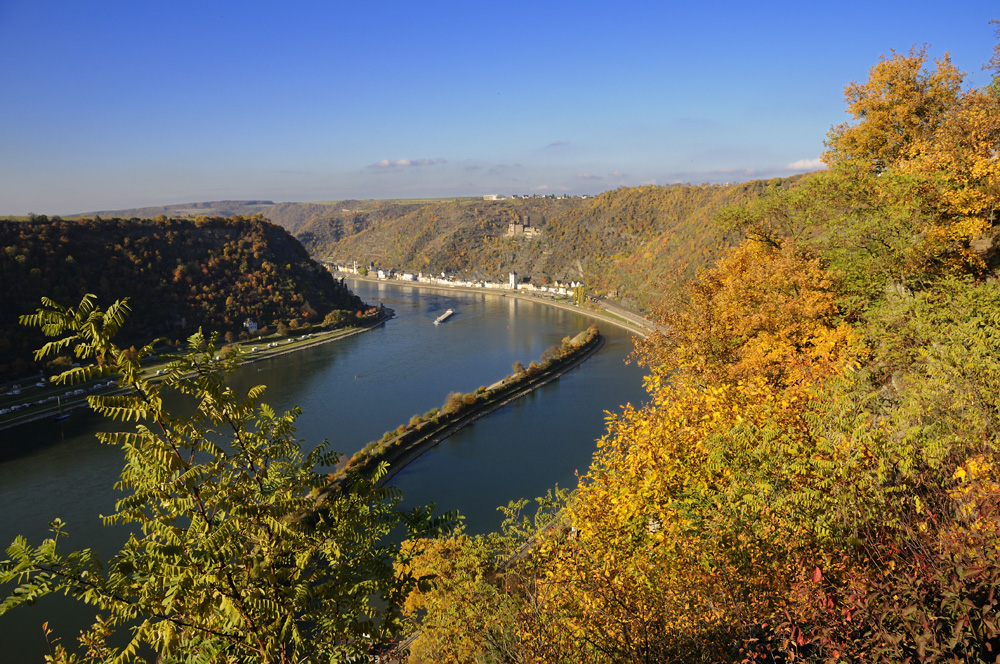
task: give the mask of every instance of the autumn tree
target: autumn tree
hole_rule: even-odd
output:
[[[924,143],[941,125],[960,97],[963,73],[954,66],[947,54],[937,61],[935,69],[929,73],[924,67],[927,58],[925,49],[912,49],[907,55],[894,52],[890,58],[883,57],[869,72],[869,79],[864,83],[852,83],[844,90],[849,111],[856,120],[855,124],[844,123],[833,128],[828,137],[828,149],[823,160],[831,167],[843,162],[859,162],[877,174],[911,157],[916,146]]]
[[[122,422],[136,422],[134,429],[98,435],[102,442],[120,447],[126,458],[118,487],[125,492],[107,522],[129,526],[131,534],[119,552],[102,562],[92,550],[66,551],[67,524],[54,520],[51,538],[35,546],[18,537],[0,563],[0,582],[5,588],[0,615],[49,593],[63,592],[96,608],[94,627],[80,637],[86,652],[78,657],[58,644],[52,657],[59,662],[145,662],[141,649],[151,648],[163,662],[260,662],[357,661],[374,644],[389,642],[402,628],[402,604],[419,579],[392,567],[404,553],[386,535],[400,526],[411,536],[433,534],[449,523],[420,508],[404,513],[397,490],[377,486],[386,469],[332,487],[319,468],[335,466],[338,456],[323,445],[304,453],[294,434],[297,409],[280,415],[261,402],[263,385],[240,395],[227,386],[225,376],[239,364],[239,352],[215,363],[216,342],[197,333],[189,341],[188,352],[169,363],[162,383],[144,378],[140,362],[153,351],[150,343],[133,355],[122,351],[113,341],[129,309],[123,300],[102,311],[89,295],[75,308],[64,308],[46,299],[38,313],[22,318],[55,338],[38,351],[39,359],[70,350],[83,365],[61,373],[56,382],[74,383],[100,376],[114,376],[128,395],[90,396],[90,405],[100,414]],[[194,412],[178,417],[163,405],[166,391],[174,392]]]
[[[830,132],[824,159],[839,176],[862,184],[877,195],[855,199],[855,207],[867,205],[873,199],[893,197],[909,216],[909,237],[916,240],[907,257],[909,270],[981,272],[984,264],[969,245],[992,225],[1000,171],[993,156],[1000,133],[1000,109],[997,98],[987,90],[961,90],[964,74],[953,65],[947,55],[935,61],[934,70],[926,70],[926,50],[912,49],[908,55],[895,53],[872,67],[867,82],[848,85],[845,95],[855,122],[839,125]]]
[[[411,619],[418,634],[410,648],[408,661],[412,664],[446,662],[476,664],[485,651],[510,656],[516,653],[514,627],[517,601],[504,585],[496,546],[488,535],[473,537],[459,531],[446,538],[414,540],[403,546],[413,554],[407,570],[411,574],[432,579],[432,583],[410,594],[404,606],[404,614]]]
[[[826,171],[770,187],[754,204],[724,213],[725,231],[746,237],[695,276],[669,304],[638,353],[648,368],[648,402],[612,416],[590,467],[575,491],[550,512],[550,526],[523,530],[530,550],[508,567],[496,564],[483,540],[464,538],[419,545],[416,567],[439,575],[411,608],[430,628],[424,642],[464,660],[543,662],[992,662],[1000,651],[1000,526],[1000,398],[1000,290],[974,244],[992,225],[997,112],[994,90],[961,90],[961,75],[945,56],[928,72],[924,50],[881,60],[866,83],[849,86],[847,100],[856,121],[831,130]],[[637,199],[623,193],[604,197],[594,204],[631,206],[636,227],[645,222]]]
[[[655,333],[642,343],[642,359],[663,378],[681,370],[707,384],[730,383],[760,379],[781,389],[835,370],[852,338],[849,328],[840,322],[838,275],[824,268],[821,259],[791,242],[750,240],[724,254],[715,267],[706,269],[687,285],[684,293],[664,306],[659,323],[663,332]]]

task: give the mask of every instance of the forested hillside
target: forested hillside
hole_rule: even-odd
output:
[[[622,298],[626,303],[645,308],[658,302],[657,285],[678,275],[689,275],[717,254],[718,247],[725,239],[711,219],[722,207],[751,199],[767,190],[794,185],[798,178],[768,182],[758,181],[734,185],[681,185],[622,188],[606,192],[594,198],[478,200],[414,204],[380,202],[313,220],[295,233],[314,256],[344,262],[374,263],[416,271],[458,273],[479,279],[504,280],[511,269],[538,284],[562,279],[584,281],[595,293]],[[507,235],[511,222],[534,230]]]
[[[217,218],[138,220],[111,219],[49,220],[43,217],[24,222],[0,222],[0,378],[35,370],[29,358],[42,339],[18,325],[18,316],[36,309],[44,295],[64,304],[77,302],[84,293],[94,293],[103,304],[125,296],[131,299],[132,315],[128,332],[136,343],[161,335],[174,339],[184,338],[199,327],[212,331],[239,333],[248,316],[261,325],[320,323],[331,310],[360,310],[362,302],[320,265],[311,260],[300,244],[282,228],[259,218]]]
[[[550,496],[536,521],[523,520],[515,505],[503,534],[415,541],[406,571],[435,575],[434,587],[411,595],[406,608],[422,628],[410,661],[653,662],[996,662],[1000,656],[1000,293],[995,269],[996,205],[1000,191],[1000,86],[962,90],[963,75],[945,58],[932,64],[917,50],[883,59],[871,69],[869,81],[847,87],[848,109],[856,121],[832,128],[824,158],[830,169],[724,212],[719,220],[746,237],[698,275],[660,311],[662,335],[653,335],[641,347],[650,402],[613,418],[588,472],[572,495]],[[512,557],[526,536],[534,537],[531,555]],[[1000,48],[992,69],[1000,74]]]
[[[266,200],[225,200],[219,201],[197,202],[104,211],[89,212],[75,217],[152,218],[161,215],[180,218],[202,216],[235,216],[252,217],[259,214],[295,234],[305,225],[320,219],[336,218],[339,214],[370,206],[376,202],[351,200],[323,202],[284,202],[276,203]],[[413,202],[418,205],[423,202]]]
[[[510,223],[520,223],[545,234],[553,219],[583,205],[584,199],[537,198],[488,201],[471,199],[442,202],[425,202],[373,201],[355,210],[341,212],[329,218],[316,220],[301,228],[297,236],[314,256],[347,262],[354,261],[427,272],[456,272],[474,278],[504,278],[512,268],[522,273],[535,273],[534,266],[541,257],[542,236],[532,239],[522,234],[516,238],[504,239]],[[549,274],[538,270],[536,278],[561,278],[576,270],[575,266],[564,270],[553,263]]]
[[[511,270],[539,285],[556,281],[584,281],[591,291],[641,309],[651,309],[662,300],[662,285],[693,276],[696,270],[717,257],[720,248],[738,239],[739,233],[727,233],[714,219],[721,209],[760,197],[763,193],[795,187],[802,179],[798,177],[724,185],[680,185],[619,188],[592,198],[566,197],[509,198],[493,202],[480,199],[430,200],[345,201],[325,203],[273,203],[269,201],[217,201],[118,211],[113,214],[134,216],[219,214],[262,215],[293,233],[316,259],[363,265],[373,262],[382,266],[413,271],[455,273],[474,279],[504,281]]]

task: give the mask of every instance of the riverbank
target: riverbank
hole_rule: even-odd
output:
[[[499,297],[507,297],[537,302],[562,309],[581,312],[622,328],[641,336],[645,337],[657,328],[655,323],[637,313],[615,304],[600,299],[588,301],[594,306],[582,306],[568,299],[562,300],[554,297],[509,289],[479,288],[464,286],[450,286],[421,282],[413,282],[394,279],[381,279],[353,274],[336,273],[337,276],[369,283],[386,284],[432,290],[492,295]]]
[[[458,431],[475,421],[513,402],[561,376],[593,356],[604,345],[604,339],[598,332],[595,325],[561,347],[554,347],[543,354],[543,365],[535,363],[473,393],[465,395],[451,394],[441,409],[434,409],[423,416],[414,416],[409,425],[402,425],[393,432],[387,432],[381,441],[374,441],[352,457],[341,470],[331,476],[335,484],[339,484],[348,469],[364,474],[372,473],[380,463],[387,462],[390,468],[379,484],[385,484],[410,463]]]
[[[31,396],[15,400],[6,399],[0,406],[11,407],[5,402],[10,401],[24,409],[31,408],[26,412],[16,411],[0,414],[0,432],[26,424],[50,418],[77,416],[80,411],[90,413],[87,395],[107,395],[124,394],[128,390],[118,387],[115,381],[98,380],[86,385],[75,385],[67,391],[66,386],[49,383],[36,383],[22,390],[32,389]],[[268,360],[335,341],[346,339],[382,326],[395,315],[392,309],[381,308],[377,316],[370,321],[350,328],[308,333],[297,337],[274,341],[261,348],[262,340],[243,342],[238,345],[248,349],[241,365]],[[144,373],[155,379],[160,364],[154,363],[144,368]]]

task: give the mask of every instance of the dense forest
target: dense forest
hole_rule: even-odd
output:
[[[77,302],[84,293],[93,293],[103,303],[130,296],[132,312],[128,333],[133,341],[144,342],[157,335],[181,340],[198,328],[239,335],[247,318],[251,318],[261,326],[292,325],[321,322],[332,310],[361,310],[363,303],[308,255],[301,245],[285,230],[260,218],[199,218],[185,220],[159,218],[155,220],[90,218],[71,221],[39,217],[23,222],[0,221],[0,379],[37,370],[30,357],[43,338],[18,325],[18,316],[36,310],[43,295],[67,305]]]
[[[95,216],[125,218],[154,218],[161,215],[172,218],[193,218],[199,216],[220,217],[255,217],[260,215],[277,224],[294,234],[303,226],[315,219],[328,217],[338,211],[350,210],[363,203],[356,201],[310,202],[286,202],[276,203],[266,200],[224,200],[220,201],[197,202],[93,212],[70,216],[91,218]]]

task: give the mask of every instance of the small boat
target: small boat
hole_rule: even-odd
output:
[[[434,324],[439,324],[445,321],[455,313],[453,309],[449,309],[436,319],[435,318]]]

